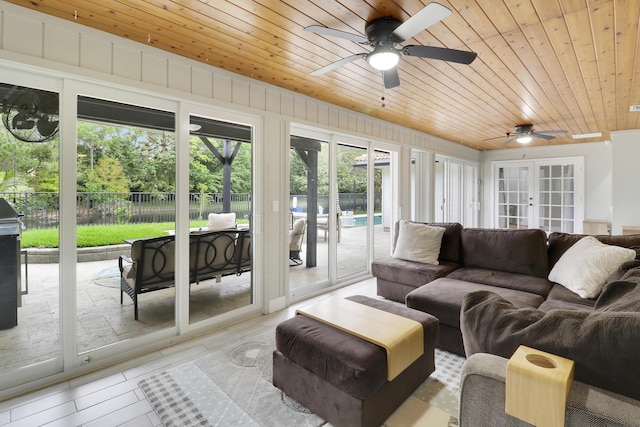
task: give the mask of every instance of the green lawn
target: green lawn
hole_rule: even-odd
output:
[[[168,235],[167,231],[175,229],[175,224],[171,222],[166,223],[151,223],[118,225],[96,226],[78,226],[77,231],[77,247],[88,247],[112,245],[124,243],[125,239],[129,239],[153,237]],[[59,245],[59,229],[43,229],[41,230],[27,230],[23,232],[21,244],[21,248],[57,248]],[[190,222],[190,228],[205,226],[207,221],[200,220]],[[238,223],[244,222],[239,219]],[[245,219],[244,223],[249,223]]]

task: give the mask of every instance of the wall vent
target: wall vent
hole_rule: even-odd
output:
[[[630,112],[640,112],[640,105],[631,105],[629,109]]]

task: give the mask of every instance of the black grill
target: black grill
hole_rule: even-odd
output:
[[[21,241],[22,227],[21,217],[4,198],[0,198],[0,329],[5,329],[13,327],[17,325],[17,309],[20,304],[21,292],[20,239]]]

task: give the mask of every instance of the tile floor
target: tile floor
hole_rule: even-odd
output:
[[[134,427],[161,426],[160,421],[138,386],[138,381],[145,376],[198,358],[211,351],[233,342],[241,342],[273,328],[280,322],[292,316],[296,308],[333,295],[346,296],[356,294],[375,296],[375,279],[369,279],[291,306],[286,309],[267,315],[260,316],[216,331],[211,334],[144,355],[105,369],[51,386],[19,397],[0,402],[0,426],[9,427],[59,426],[64,427],[77,426],[90,427],[127,426]]]

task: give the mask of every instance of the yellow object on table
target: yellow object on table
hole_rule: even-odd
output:
[[[382,347],[387,351],[387,380],[391,381],[424,353],[424,334],[422,325],[416,321],[362,304],[337,297],[332,297],[316,304],[297,310],[298,315],[299,313],[325,323]]]
[[[520,346],[507,363],[506,383],[505,412],[508,414],[539,427],[561,427],[565,425],[566,400],[572,383],[574,370],[574,361],[525,346]]]

